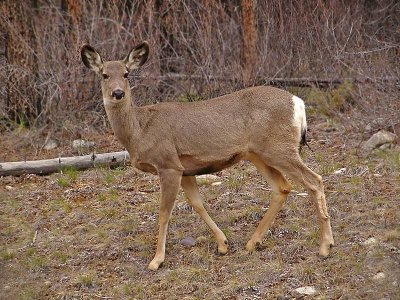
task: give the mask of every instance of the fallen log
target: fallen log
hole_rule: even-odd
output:
[[[335,79],[321,78],[268,78],[258,76],[255,81],[259,85],[269,85],[281,87],[305,87],[328,88],[334,88],[346,82],[349,82],[355,84],[386,84],[390,83],[399,86],[400,82],[399,78],[393,77],[360,78],[337,78]],[[175,73],[169,73],[159,76],[153,76],[135,75],[131,78],[138,79],[150,79],[163,81],[176,80],[208,81],[237,83],[241,80],[238,78],[221,76],[205,75],[195,75]]]
[[[129,155],[127,151],[122,151],[118,152],[104,153],[72,157],[63,157],[51,159],[33,161],[11,162],[0,163],[0,176],[17,176],[25,174],[33,174],[44,175],[60,171],[66,168],[73,168],[79,170],[83,170],[98,166],[102,166],[115,167],[124,165],[129,162]]]

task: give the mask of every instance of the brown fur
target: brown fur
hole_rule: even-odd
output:
[[[159,175],[161,185],[160,228],[156,255],[148,268],[156,270],[165,259],[165,245],[168,222],[180,184],[194,208],[201,216],[216,236],[219,251],[225,254],[227,250],[226,237],[212,220],[204,208],[197,187],[194,175],[216,172],[228,167],[242,160],[250,160],[272,186],[273,194],[270,207],[246,247],[249,251],[253,251],[256,244],[260,242],[286,199],[290,189],[290,184],[282,174],[285,174],[308,189],[315,203],[320,222],[321,234],[320,254],[326,256],[333,241],[329,217],[326,206],[321,177],[310,170],[302,163],[298,151],[302,133],[293,123],[294,108],[291,93],[272,87],[261,86],[249,88],[210,100],[188,103],[163,103],[141,107],[134,107],[128,82],[124,77],[125,72],[139,67],[146,61],[148,54],[148,44],[143,43],[132,50],[124,61],[103,62],[97,52],[89,46],[82,47],[82,59],[86,66],[108,78],[101,81],[103,97],[106,113],[117,138],[128,150],[133,165],[140,170]],[[117,90],[123,90],[126,95],[119,101],[111,95]]]

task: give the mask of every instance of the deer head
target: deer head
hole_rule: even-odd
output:
[[[81,50],[81,58],[86,67],[94,71],[101,76],[101,86],[103,97],[104,105],[115,105],[123,102],[130,101],[130,89],[128,80],[128,76],[131,71],[139,68],[147,61],[149,53],[149,47],[147,42],[143,42],[132,49],[129,53],[123,60],[103,62],[103,61],[100,55],[94,48],[89,45],[84,45]]]

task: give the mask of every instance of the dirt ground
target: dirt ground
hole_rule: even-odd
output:
[[[146,269],[155,252],[157,231],[159,185],[157,177],[139,172],[129,167],[114,169],[98,168],[80,172],[73,170],[47,176],[30,175],[0,178],[0,299],[282,299],[296,298],[295,288],[312,285],[318,293],[302,299],[400,299],[400,230],[399,221],[400,179],[400,153],[398,148],[376,151],[366,158],[359,157],[357,151],[362,135],[343,121],[311,118],[309,122],[312,152],[305,147],[302,151],[303,160],[314,170],[323,176],[336,245],[327,259],[318,258],[318,228],[314,207],[302,188],[296,185],[258,251],[250,254],[243,249],[268,206],[270,195],[270,188],[250,163],[245,162],[216,174],[220,177],[221,185],[202,184],[201,191],[210,214],[229,239],[229,252],[224,256],[216,255],[216,242],[203,221],[186,203],[183,191],[179,193],[168,232],[166,262],[156,273]],[[108,131],[95,138],[100,150],[122,150]],[[6,145],[12,144],[12,140],[3,139],[3,157],[16,157]],[[193,247],[181,246],[181,240],[191,236],[197,241]],[[52,152],[39,152],[41,156],[54,157],[59,149]]]

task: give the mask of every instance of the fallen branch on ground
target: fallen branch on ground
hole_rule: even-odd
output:
[[[72,157],[62,157],[53,159],[39,160],[35,161],[13,162],[0,163],[0,176],[18,176],[24,174],[35,174],[44,175],[56,172],[66,168],[74,168],[79,170],[83,170],[98,166],[104,166],[115,167],[125,165],[129,160],[129,155],[127,151],[122,151],[118,152],[104,153]]]
[[[302,87],[314,87],[323,88],[336,87],[346,82],[357,84],[366,84],[377,83],[381,84],[386,83],[393,83],[400,86],[400,81],[398,78],[390,77],[368,78],[350,78],[332,79],[310,78],[272,78],[258,77],[256,80],[257,84],[262,85],[281,86]],[[131,78],[138,79],[150,79],[163,81],[174,80],[194,80],[224,82],[231,82],[235,83],[240,79],[231,77],[231,78],[220,76],[193,75],[174,73],[168,73],[161,76],[153,76],[135,75]]]

